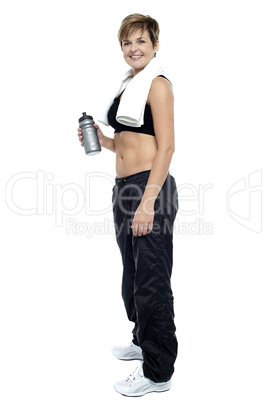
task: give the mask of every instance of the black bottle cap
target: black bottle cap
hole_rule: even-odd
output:
[[[82,121],[86,119],[90,119],[93,120],[93,117],[89,115],[86,114],[86,112],[81,113],[84,115],[80,118],[79,118],[78,122],[80,123]]]

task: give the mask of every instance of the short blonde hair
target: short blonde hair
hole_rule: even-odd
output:
[[[136,30],[141,29],[143,33],[146,29],[148,32],[153,46],[155,46],[158,40],[159,36],[159,31],[160,31],[158,22],[152,18],[148,14],[147,16],[140,14],[136,13],[127,16],[123,20],[120,27],[118,34],[118,38],[121,46],[122,46],[122,41],[126,39]]]

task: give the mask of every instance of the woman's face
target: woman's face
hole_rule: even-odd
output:
[[[154,47],[152,43],[148,31],[136,30],[129,37],[122,41],[122,45],[123,55],[125,60],[130,67],[132,67],[134,75],[143,70],[146,66],[154,57],[155,52],[158,50],[159,46],[158,40]]]

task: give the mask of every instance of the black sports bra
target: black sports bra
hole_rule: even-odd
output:
[[[148,134],[149,135],[155,136],[155,134],[152,115],[150,105],[146,102],[144,113],[144,123],[142,126],[138,127],[133,127],[124,125],[117,122],[116,117],[118,109],[120,102],[120,98],[123,92],[123,91],[116,97],[115,97],[113,102],[108,112],[108,121],[110,125],[111,126],[115,129],[114,133],[125,131]],[[164,75],[160,75],[159,76],[167,79]]]

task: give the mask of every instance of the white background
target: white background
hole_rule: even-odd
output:
[[[117,361],[110,353],[112,345],[130,342],[132,326],[127,320],[120,294],[121,262],[112,227],[111,190],[115,176],[114,155],[106,150],[94,157],[86,157],[76,137],[78,119],[83,111],[95,116],[110,84],[128,68],[123,60],[116,36],[122,19],[133,11],[148,14],[158,20],[161,28],[159,57],[168,71],[175,93],[176,150],[170,170],[175,177],[180,193],[180,210],[175,225],[173,285],[179,353],[171,392],[145,396],[146,400],[177,401],[266,401],[267,352],[266,307],[266,227],[264,223],[266,199],[266,148],[263,144],[266,133],[266,14],[263,1],[137,1],[130,3],[123,1],[11,1],[1,7],[1,232],[0,331],[1,401],[117,401],[123,398],[113,390],[113,383],[127,376],[137,363]],[[105,133],[112,136],[112,130],[106,128]]]

